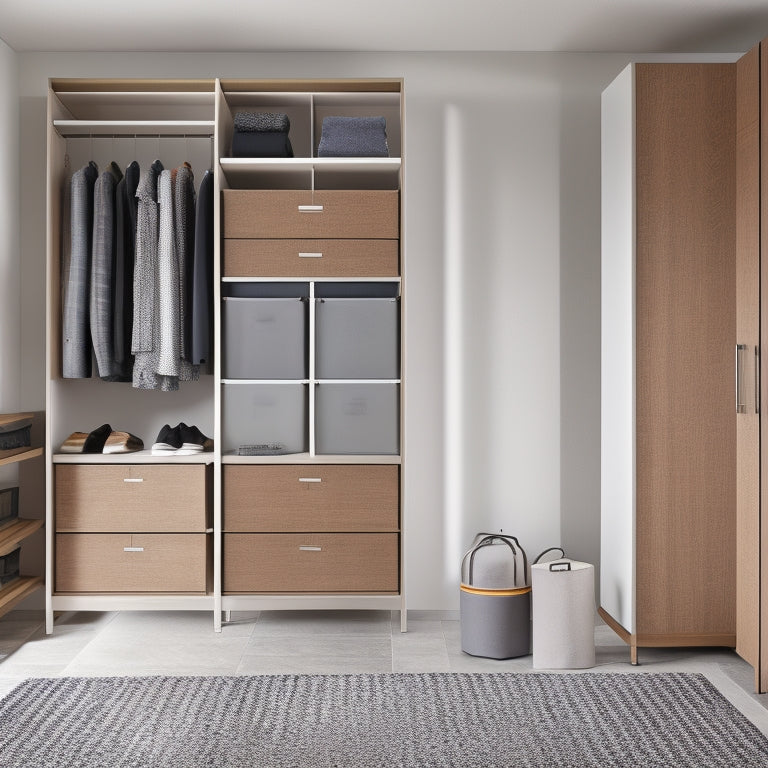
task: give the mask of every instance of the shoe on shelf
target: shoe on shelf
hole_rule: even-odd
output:
[[[163,454],[167,455],[174,454],[177,450],[181,448],[183,442],[179,433],[179,427],[172,428],[167,424],[163,426],[158,434],[156,442],[153,445],[151,450],[152,454]]]
[[[213,450],[213,440],[204,435],[196,425],[188,426],[182,423],[179,427],[180,436],[182,440],[182,449],[186,451],[197,452]]]
[[[89,433],[84,442],[82,453],[102,453],[107,440],[112,431],[110,424],[104,424]]]
[[[72,432],[62,444],[60,448],[60,453],[83,453],[85,442],[88,437],[88,433],[82,432]]]
[[[118,454],[135,452],[143,449],[144,445],[142,440],[129,432],[121,431],[112,431],[107,439],[103,449],[103,454]]]

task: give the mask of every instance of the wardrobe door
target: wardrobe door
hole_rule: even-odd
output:
[[[765,690],[760,659],[760,424],[757,379],[760,332],[760,140],[760,46],[756,46],[737,62],[737,139],[736,150],[737,194],[736,267],[737,314],[735,398],[737,433],[737,652],[755,668],[755,690]]]

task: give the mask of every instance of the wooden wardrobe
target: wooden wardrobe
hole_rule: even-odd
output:
[[[733,347],[736,331],[735,292],[735,174],[736,73],[734,64],[674,64],[630,64],[602,94],[602,429],[601,616],[630,645],[632,662],[637,662],[637,648],[664,646],[736,646],[736,428],[733,412]]]

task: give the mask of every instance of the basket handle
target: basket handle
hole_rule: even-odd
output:
[[[550,547],[539,554],[533,562],[533,564],[537,564],[542,557],[548,553],[556,550],[560,552],[562,559],[566,557],[564,549],[560,547]]]

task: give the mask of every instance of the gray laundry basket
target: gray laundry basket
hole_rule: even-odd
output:
[[[462,581],[460,589],[461,649],[471,655],[499,659],[504,659],[530,654],[530,622],[531,588],[529,584],[527,556],[515,537],[502,534],[479,533],[475,538],[469,551],[462,558]]]
[[[595,575],[593,565],[563,557],[555,561],[539,563],[539,559],[550,549],[534,560],[531,570],[532,587],[533,669],[579,669],[593,667],[595,663],[594,620],[595,611],[594,594]]]

